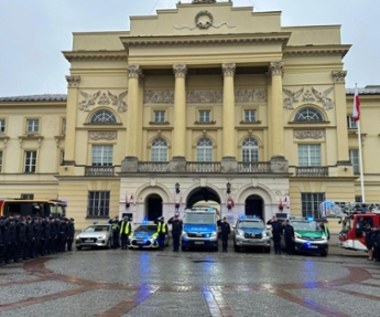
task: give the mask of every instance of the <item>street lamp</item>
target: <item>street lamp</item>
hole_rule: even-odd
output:
[[[227,189],[226,190],[227,194],[230,194],[231,192],[231,186],[230,182],[227,182],[226,187]]]

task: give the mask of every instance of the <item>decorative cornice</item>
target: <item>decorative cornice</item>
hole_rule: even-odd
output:
[[[335,84],[336,83],[345,83],[345,78],[347,74],[347,71],[333,71],[331,73]]]
[[[187,65],[185,64],[177,64],[173,65],[173,70],[175,77],[185,77],[187,73]]]
[[[286,46],[284,49],[284,56],[295,55],[319,55],[334,54],[339,55],[343,58],[349,50],[351,46],[352,45],[323,45],[319,46],[315,45],[311,45],[309,46]]]
[[[169,46],[178,45],[195,46],[204,45],[247,44],[251,44],[257,42],[281,42],[283,45],[287,43],[290,37],[290,33],[284,32],[280,33],[274,33],[270,34],[266,33],[244,34],[238,35],[234,34],[198,35],[172,36],[142,37],[120,37],[125,49],[134,46],[160,46],[171,45]]]
[[[223,63],[222,66],[222,71],[224,76],[234,76],[236,68],[236,63]]]
[[[78,87],[80,82],[80,76],[68,75],[69,76],[65,76],[66,80],[68,83],[68,87],[73,88]]]
[[[297,139],[324,139],[325,135],[325,131],[323,130],[294,130],[294,138]]]
[[[115,131],[89,131],[89,138],[92,140],[116,140],[117,138],[117,132]]]
[[[124,50],[120,51],[104,51],[98,50],[100,51],[69,51],[63,52],[63,53],[65,57],[69,62],[81,60],[127,60],[128,58],[128,52]]]

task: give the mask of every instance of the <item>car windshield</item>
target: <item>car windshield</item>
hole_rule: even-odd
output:
[[[184,220],[186,222],[184,223],[197,224],[216,224],[216,217],[214,213],[187,213]]]
[[[110,226],[104,225],[92,225],[94,226],[90,226],[85,229],[84,232],[99,232],[108,231],[109,227]]]
[[[135,232],[152,232],[152,233],[156,232],[157,228],[158,227],[154,224],[149,224],[151,225],[142,225],[138,226],[135,230]]]
[[[314,221],[294,221],[296,222],[292,222],[293,227],[295,231],[322,231],[322,230],[318,223]]]
[[[238,228],[241,229],[264,229],[264,224],[258,221],[240,221],[238,225]]]

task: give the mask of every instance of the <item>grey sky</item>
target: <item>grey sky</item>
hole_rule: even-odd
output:
[[[66,93],[65,75],[69,74],[69,64],[60,52],[72,49],[72,32],[95,31],[129,30],[129,16],[155,14],[157,9],[174,8],[178,0],[0,0],[0,97],[52,93]],[[341,24],[342,28],[342,44],[353,44],[351,49],[344,59],[345,67],[348,72],[346,79],[346,87],[351,88],[357,83],[360,88],[369,85],[380,85],[380,0],[234,0],[234,6],[253,6],[256,11],[282,11],[282,26],[295,25]],[[183,3],[192,1],[182,0]]]

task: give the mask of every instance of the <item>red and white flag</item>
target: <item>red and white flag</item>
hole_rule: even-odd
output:
[[[358,122],[360,118],[360,101],[357,87],[356,86],[353,102],[353,106],[352,117],[354,118],[355,122]]]

